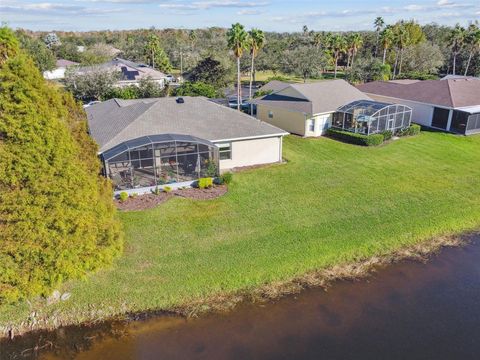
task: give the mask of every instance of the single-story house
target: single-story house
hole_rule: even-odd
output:
[[[370,97],[349,84],[343,80],[332,80],[303,84],[289,84],[285,87],[273,93],[252,101],[257,107],[257,118],[291,133],[306,137],[323,135],[335,120],[336,126],[348,130],[353,130],[357,133],[359,129],[366,132],[368,128],[357,128],[348,113],[354,109],[359,113],[361,107],[369,108],[373,106]],[[333,118],[340,108],[342,112],[342,119],[339,115]],[[391,104],[382,104],[382,108]],[[352,104],[348,109],[343,107]]]
[[[413,111],[412,121],[424,126],[466,135],[480,133],[480,79],[468,77],[448,77],[443,80],[400,80],[384,82],[377,81],[360,85],[356,87],[375,100],[387,102],[396,102],[411,107]]]
[[[50,80],[57,80],[64,79],[66,70],[68,67],[77,66],[80,64],[78,63],[64,59],[60,59],[56,61],[56,65],[55,69],[48,71],[44,71],[43,74],[44,78]]]
[[[77,70],[79,74],[102,70],[112,71],[120,73],[120,78],[115,85],[119,87],[124,87],[132,85],[138,86],[141,79],[149,78],[158,84],[162,87],[168,82],[168,76],[162,72],[152,68],[146,64],[134,62],[119,58],[116,58],[111,61],[94,66],[82,67]]]
[[[90,135],[99,144],[99,154],[104,166],[104,174],[112,180],[116,190],[144,193],[159,185],[170,184],[177,186],[189,185],[199,177],[212,176],[233,168],[282,162],[282,138],[289,133],[243,113],[214,103],[202,97],[189,97],[177,98],[169,97],[164,98],[129,100],[112,99],[86,108]]]

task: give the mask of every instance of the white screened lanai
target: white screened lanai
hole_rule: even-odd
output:
[[[332,127],[346,131],[368,135],[382,132],[388,130],[394,132],[410,126],[412,117],[412,109],[407,106],[399,104],[391,104],[367,100],[358,100],[341,107],[333,114]]]

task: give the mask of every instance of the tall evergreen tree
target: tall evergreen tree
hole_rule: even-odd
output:
[[[4,27],[0,29],[0,289],[0,303],[14,302],[38,294],[46,294],[65,280],[84,276],[89,272],[111,263],[113,259],[121,250],[121,236],[112,201],[112,189],[110,183],[100,175],[100,165],[97,155],[97,147],[88,135],[84,112],[71,96],[46,82],[32,60],[21,50],[11,30]]]

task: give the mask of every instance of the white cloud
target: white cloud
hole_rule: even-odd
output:
[[[417,11],[424,10],[425,8],[424,6],[415,4],[411,4],[404,7],[404,9],[408,11]]]
[[[258,2],[250,2],[230,0],[213,0],[211,1],[206,1],[180,2],[172,3],[170,2],[166,3],[162,3],[158,5],[160,8],[169,9],[201,10],[209,9],[214,8],[250,8],[261,7],[269,5],[269,2],[264,1]]]
[[[256,10],[243,9],[238,11],[237,10],[237,15],[243,16],[244,15],[259,15],[263,13],[262,11]]]

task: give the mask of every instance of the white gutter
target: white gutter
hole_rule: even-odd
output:
[[[244,137],[236,138],[218,139],[212,140],[208,140],[211,141],[212,143],[221,142],[237,141],[246,140],[250,140],[266,138],[277,137],[289,135],[289,133],[287,132],[282,132],[284,133],[273,134],[257,136]]]

